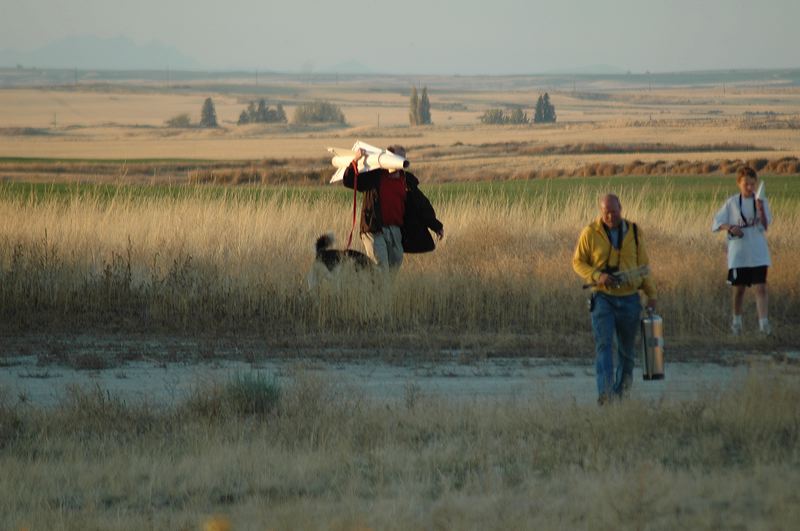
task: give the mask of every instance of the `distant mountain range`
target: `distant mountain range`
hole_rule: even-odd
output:
[[[192,69],[200,67],[196,60],[179,52],[176,48],[153,41],[142,46],[126,37],[103,38],[92,36],[76,36],[56,40],[38,49],[30,51],[0,50],[0,67],[12,67],[19,65],[26,67],[50,68],[108,69],[119,70],[158,70],[168,67],[174,69]]]

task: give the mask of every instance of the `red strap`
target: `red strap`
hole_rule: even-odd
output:
[[[349,250],[351,245],[352,239],[353,234],[356,223],[357,199],[357,188],[358,168],[355,160],[351,163],[355,174],[354,176],[353,197],[352,222],[351,229],[348,238],[346,249]]]

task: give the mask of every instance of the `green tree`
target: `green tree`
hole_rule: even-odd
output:
[[[506,124],[525,124],[529,123],[529,119],[527,113],[520,108],[516,108],[508,112],[504,112],[502,109],[496,108],[489,109],[479,118],[482,123],[499,125]]]
[[[554,123],[556,120],[556,113],[555,108],[550,101],[549,94],[545,93],[544,95],[540,95],[537,101],[534,117],[534,123]]]
[[[241,112],[238,123],[240,125],[251,123],[286,123],[287,119],[285,111],[282,105],[278,104],[275,108],[271,108],[264,99],[260,99],[257,103],[254,101],[249,102],[247,108]]]
[[[419,100],[418,120],[418,125],[427,125],[431,124],[430,102],[428,96],[427,87],[423,87],[421,96]]]
[[[419,99],[416,87],[412,86],[412,90],[410,100],[410,110],[409,117],[410,125],[413,126],[419,125],[420,121],[419,112]]]
[[[269,120],[268,110],[269,110],[267,105],[265,99],[261,98],[258,102],[256,113],[256,122],[268,122]]]
[[[528,115],[520,108],[514,108],[507,116],[507,122],[511,124],[525,124],[529,123]]]
[[[328,102],[320,101],[302,104],[295,109],[294,122],[298,124],[319,123],[334,123],[345,124],[345,118],[340,108],[336,105]]]
[[[535,106],[534,119],[533,118],[534,123],[544,123],[544,104],[543,97],[544,96],[540,95]]]
[[[200,126],[206,128],[214,128],[218,127],[217,119],[216,114],[214,103],[209,96],[204,102],[201,113]]]
[[[543,97],[544,111],[545,115],[544,117],[546,123],[556,123],[556,113],[555,108],[550,101],[549,93],[545,93]]]
[[[285,111],[282,105],[283,104],[277,104],[276,111],[277,119],[275,120],[282,123],[286,123],[287,119]]]
[[[480,117],[480,121],[485,124],[504,124],[506,119],[502,110],[495,108],[486,110],[482,116]]]

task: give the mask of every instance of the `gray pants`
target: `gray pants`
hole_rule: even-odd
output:
[[[400,267],[403,261],[402,233],[400,227],[395,225],[383,227],[382,232],[376,233],[365,233],[361,234],[362,243],[364,244],[366,254],[373,262],[382,267]]]

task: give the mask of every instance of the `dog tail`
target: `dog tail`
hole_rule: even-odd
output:
[[[322,251],[326,250],[332,245],[334,240],[333,235],[329,233],[330,234],[324,234],[319,237],[316,241],[315,248],[316,253],[318,254]]]

